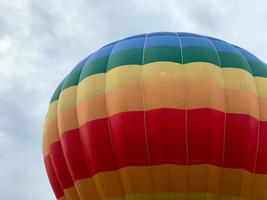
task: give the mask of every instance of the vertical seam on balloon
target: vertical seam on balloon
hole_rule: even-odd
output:
[[[67,166],[68,172],[71,178],[73,183],[73,187],[75,188],[75,192],[76,190],[78,197],[79,195],[79,187],[78,189],[75,185],[75,182],[74,177],[72,177],[70,168],[66,159],[66,158],[62,145],[61,141],[61,137],[59,133],[59,129],[57,128],[58,137],[59,137],[60,146],[62,150],[62,152],[66,166]],[[57,127],[59,127],[59,118],[58,120],[59,110],[60,97],[61,95],[62,89],[66,80],[66,77],[63,81],[63,83],[61,87],[59,96],[57,102]],[[63,191],[64,193],[66,198],[67,199],[72,200],[65,194],[64,190],[66,189],[64,188],[63,187]],[[58,175],[55,172],[56,176]],[[52,159],[51,162],[52,164]],[[60,184],[60,181],[59,182]]]
[[[63,194],[64,195],[59,198],[63,197],[66,197],[64,191],[64,189],[59,180],[55,172],[54,168],[50,155],[48,155],[49,157],[48,158],[50,162],[51,166],[51,168],[56,178],[56,180],[59,186],[60,187]]]
[[[173,163],[170,162],[168,166],[167,164],[168,178],[168,199],[171,200],[172,199],[173,191],[172,193],[171,188],[170,185],[171,187],[170,178],[170,169],[172,165],[171,164]],[[177,32],[176,34],[176,37],[178,41],[177,46],[178,44],[177,48],[178,50],[180,45],[179,38],[177,36]],[[179,53],[182,58],[181,52],[182,51],[178,51],[178,55]]]
[[[222,198],[220,196],[222,184],[223,171],[224,169],[223,170],[225,155],[225,151],[226,135],[227,117],[226,115],[227,111],[227,102],[226,87],[224,74],[220,58],[219,54],[216,47],[215,46],[211,40],[207,37],[206,37],[210,43],[213,47],[217,56],[218,60],[221,70],[223,80],[224,88],[225,99],[225,103],[224,108],[225,106],[224,119],[224,128],[223,139],[222,156],[221,168],[222,172],[220,174],[220,179],[218,195],[218,200]]]
[[[245,60],[245,61],[248,65],[249,69],[250,68],[252,75],[254,84],[255,84],[256,91],[256,95],[258,104],[258,111],[257,128],[257,140],[255,156],[253,168],[253,178],[254,178],[256,173],[255,172],[257,163],[258,155],[259,145],[260,129],[260,119],[261,113],[260,115],[260,110],[259,95],[258,86],[255,80],[253,72],[251,67],[248,61],[243,54],[238,48],[234,46],[234,47],[240,54]],[[252,184],[252,187],[250,191],[250,195],[249,197],[251,200],[252,191],[254,184]],[[254,179],[251,181],[254,182]]]
[[[88,161],[86,156],[85,155],[83,146],[80,136],[79,120],[77,119],[79,119],[77,109],[77,105],[76,107],[76,117],[78,125],[78,129],[79,137],[80,142],[83,155],[83,156],[85,159],[87,166],[88,168],[89,162],[90,161]],[[75,103],[77,104],[77,98],[78,100],[77,96],[78,92],[78,87],[81,74],[84,67],[86,63],[86,61],[82,68],[80,72],[78,81],[76,90],[76,94],[75,99],[76,97]],[[83,193],[81,189],[80,191],[82,193]],[[79,189],[79,184],[78,187]],[[89,169],[88,170],[89,172]],[[81,198],[82,200],[82,197]]]
[[[114,50],[116,46],[121,40],[118,40],[114,45],[111,50],[109,55],[107,63],[105,72],[104,85],[104,96],[106,113],[107,117],[106,121],[107,123],[109,136],[110,142],[114,156],[115,160],[116,168],[116,170],[115,170],[118,176],[119,182],[121,189],[121,191],[123,194],[122,198],[124,199],[126,198],[126,194],[124,190],[121,178],[121,176],[118,170],[118,164],[117,157],[114,146],[112,138],[112,136],[111,132],[112,132],[109,119],[108,110],[107,102],[106,87],[107,89],[106,84],[107,74],[109,66],[110,59]],[[131,177],[131,175],[130,170],[129,168],[129,173]]]
[[[81,146],[83,150],[83,152],[86,162],[87,166],[90,166],[90,162],[85,154],[85,150],[84,150],[85,148],[82,142],[82,140],[80,140],[81,142]],[[96,189],[96,185],[94,179],[95,178],[92,178],[92,182],[96,192],[97,196],[100,197],[99,194],[98,190]],[[80,133],[80,128],[79,115],[77,111],[77,119],[78,125],[79,135]],[[78,85],[76,93],[76,103],[77,105],[78,93],[79,82]],[[82,69],[80,74],[79,79],[79,81],[83,70],[84,69]],[[86,64],[82,67],[85,68],[83,67],[87,64],[85,63]]]
[[[52,144],[49,144],[47,136],[44,134],[46,134],[44,131],[43,136],[43,144],[46,139],[46,143],[48,144],[47,147],[47,155],[45,156],[44,157],[45,160],[45,157],[49,157],[48,158],[51,164],[52,169],[54,173],[56,180],[62,191],[63,195],[64,196],[65,196],[64,191],[64,189],[59,180],[59,179],[56,174],[54,169],[53,164],[51,160],[50,151],[50,145]],[[47,169],[47,167],[45,164],[45,168]],[[46,123],[45,121],[45,127],[46,125],[47,121]],[[56,104],[58,103],[57,101]],[[46,171],[48,172],[48,170]],[[48,173],[46,174],[48,175]],[[49,180],[50,182],[50,179]],[[52,187],[52,184],[51,185]]]
[[[63,192],[64,196],[65,196],[64,188],[60,182],[59,178],[56,173],[54,169],[53,163],[52,162],[50,154],[50,145],[51,145],[50,143],[48,147],[49,151],[49,159],[54,172],[56,178],[58,183],[59,183],[60,186]],[[56,107],[58,107],[58,99],[56,102]],[[59,132],[57,128],[57,133],[59,137]],[[72,178],[71,177],[73,184],[74,186],[74,182]],[[58,124],[58,118],[56,119],[57,121]],[[66,163],[65,159],[64,157],[64,160]],[[60,91],[62,88],[61,86],[61,88]],[[63,84],[62,85],[63,87]],[[59,139],[60,141],[60,138]],[[61,143],[60,144],[61,146]],[[61,147],[62,149],[62,146]],[[69,174],[69,171],[68,172]]]
[[[153,178],[151,170],[151,165],[150,154],[148,142],[147,128],[146,123],[146,112],[145,99],[143,83],[143,69],[144,65],[145,51],[147,39],[149,34],[147,32],[144,42],[141,65],[141,72],[140,79],[139,83],[142,95],[143,114],[144,122],[145,140],[147,153],[148,165],[148,169],[151,182],[152,190],[152,199],[154,199],[154,185]]]
[[[83,200],[85,199],[81,196],[84,196],[83,190],[81,189],[79,184],[75,184],[75,182],[78,180],[73,180],[74,184],[74,186],[77,190],[78,195],[79,199]],[[86,160],[85,154],[82,147],[82,143],[80,137],[80,132],[78,127],[78,131],[79,141],[81,146],[82,152],[83,155],[82,155],[85,159]],[[78,78],[76,88],[75,103],[77,103],[77,92],[79,80]],[[77,122],[78,124],[78,117],[77,108],[75,105],[75,113]],[[82,68],[79,73],[79,78],[82,71]],[[84,68],[84,65],[83,66]],[[89,169],[88,170],[89,172]]]
[[[207,196],[208,192],[208,177],[210,169],[208,164],[210,163],[206,163],[207,165],[205,171],[204,173],[203,171],[203,173],[205,177],[204,181],[204,185],[205,199],[206,199],[209,197]],[[208,37],[202,36],[201,34],[201,40],[202,38],[206,41],[204,42],[208,42],[212,47],[213,48],[214,48],[211,43],[211,42]],[[216,55],[216,56],[219,61],[217,54]],[[211,145],[209,144],[208,144],[209,146]]]
[[[56,174],[54,169],[50,154],[50,149],[49,151],[50,147],[50,143],[47,148],[48,148],[47,152],[48,152],[46,156],[47,156],[51,165],[52,170],[55,176],[55,179],[59,186],[63,194],[63,196],[65,196],[64,189],[59,180],[59,179]],[[45,138],[47,141],[47,138],[44,137],[43,140],[44,142]],[[47,170],[47,167],[45,163],[45,167]],[[47,143],[48,145],[48,142]],[[44,158],[45,160],[45,157]],[[48,173],[48,170],[47,171]],[[49,180],[50,182],[50,179]],[[51,185],[52,187],[52,184]],[[52,188],[53,190],[53,187]]]
[[[80,141],[82,152],[86,162],[87,168],[88,166],[88,170],[89,170],[90,162],[85,154],[85,148],[82,142],[80,135],[80,128],[79,115],[76,107],[76,114],[78,125],[78,129]],[[93,177],[91,177],[92,179],[93,187],[94,185],[96,195],[100,198],[101,198],[101,195],[100,195],[98,190],[97,189],[95,181]],[[80,80],[82,72],[83,72],[85,65],[86,65],[89,58],[88,56],[88,58],[84,64],[81,70],[79,75],[79,79],[77,80]],[[76,92],[76,105],[77,103],[78,95],[78,91],[79,83],[78,81]],[[95,54],[93,52],[90,57]]]
[[[183,56],[184,58],[183,51],[182,42],[178,33],[177,31],[176,34],[176,35],[179,41],[181,52],[181,58],[182,66],[184,70],[184,95],[185,113],[185,130],[186,154],[186,167],[187,165],[186,172],[186,192],[187,190],[185,197],[186,195],[186,199],[188,199],[189,185],[189,149],[188,132],[188,120],[187,122],[188,115],[187,111],[188,107],[187,103],[187,87],[186,70],[186,66],[184,65],[184,61]]]

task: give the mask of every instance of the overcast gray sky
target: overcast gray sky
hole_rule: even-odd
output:
[[[54,199],[45,171],[42,158],[41,145],[42,128],[50,97],[59,82],[71,69],[78,62],[93,51],[108,43],[126,36],[147,32],[166,31],[192,32],[217,37],[242,47],[252,52],[264,61],[267,61],[267,15],[266,8],[267,4],[265,0],[255,0],[251,1],[243,0],[197,0],[193,1],[187,0],[138,0],[134,1],[126,0],[115,1],[85,0],[56,0],[0,0],[0,200],[45,200]]]

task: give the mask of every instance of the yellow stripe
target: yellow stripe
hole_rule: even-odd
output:
[[[187,81],[202,80],[210,80],[220,87],[224,88],[224,78],[226,88],[231,89],[244,89],[256,95],[258,88],[260,97],[267,97],[267,79],[265,78],[254,78],[246,71],[236,68],[220,68],[215,65],[207,63],[192,63],[186,64],[186,67],[177,63],[159,62],[157,63],[151,63],[143,67],[143,71],[142,80],[162,78],[160,77],[165,76],[172,80],[179,80],[183,83],[184,68],[186,72]],[[70,87],[61,92],[60,98],[65,99],[60,101],[59,111],[67,107],[75,105],[76,97],[79,102],[89,97],[109,92],[115,89],[125,87],[136,84],[139,84],[141,76],[140,66],[136,65],[127,66],[115,68],[111,70],[106,74],[101,74],[90,76],[79,83],[77,95],[76,94],[77,86]],[[48,118],[52,120],[57,113],[53,107],[54,101],[50,106],[53,112],[49,112]],[[255,86],[255,81],[257,84],[257,90]],[[106,85],[105,82],[105,76],[106,78]]]
[[[140,66],[141,65],[131,65],[123,67],[115,68],[106,73],[106,92],[109,92],[116,88],[121,87],[126,87],[133,84],[139,83],[140,81],[142,69]]]
[[[49,144],[47,140],[47,133],[46,129],[47,131],[46,127],[46,123],[48,122],[45,122],[45,124],[43,128],[42,143],[42,147],[43,157],[45,157],[48,153],[48,148]]]
[[[67,88],[61,93],[58,102],[59,100],[58,107],[58,111],[60,111],[64,109],[65,108],[72,107],[70,106],[76,105],[77,93],[77,86],[73,86],[68,88]]]
[[[56,119],[57,115],[57,111],[58,101],[57,99],[56,101],[52,102],[49,106],[46,118],[46,122],[47,120],[48,122]]]
[[[244,89],[256,95],[259,89],[259,97],[267,97],[267,79],[260,77],[253,78],[247,71],[237,68],[220,68],[215,65],[207,63],[191,63],[183,65],[176,63],[158,62],[148,64],[143,67],[143,73],[142,78],[143,80],[150,79],[155,79],[163,75],[168,75],[168,78],[183,81],[184,71],[185,68],[187,80],[211,80],[219,86],[224,88],[224,81],[225,83],[225,87],[229,89]],[[78,84],[77,103],[91,96],[102,94],[106,91],[109,92],[117,88],[129,86],[140,82],[141,74],[140,66],[136,65],[131,65],[129,66],[125,65],[125,66],[112,69],[105,74],[99,74],[87,77]],[[77,85],[72,87],[68,88],[61,92],[60,96],[67,97],[67,102],[64,101],[63,105],[60,106],[60,110],[68,106],[74,105],[76,101],[76,91]],[[255,81],[258,84],[256,89]]]
[[[241,69],[235,68],[220,68],[215,65],[207,63],[191,63],[183,65],[176,63],[160,62],[147,64],[143,69],[142,73],[140,66],[136,65],[132,65],[115,68],[109,71],[106,75],[106,92],[108,92],[122,86],[126,86],[140,82],[141,72],[144,80],[148,78],[151,79],[159,77],[159,74],[167,74],[173,79],[183,80],[184,72],[184,68],[186,72],[186,76],[188,80],[200,79],[205,80],[212,80],[219,86],[224,87],[224,78],[225,80],[226,88],[233,89],[246,89],[254,94],[257,94],[255,84],[252,76],[246,71]],[[98,74],[100,75],[89,76],[79,83],[79,87],[78,102],[90,96],[103,93],[104,91],[105,74]],[[267,85],[267,78],[258,78],[257,76],[256,80],[260,79],[261,85]],[[267,97],[267,93],[266,91],[260,95]]]
[[[187,166],[182,166],[166,164],[162,165],[149,167],[145,166],[137,167],[129,167],[121,169],[117,171],[102,172],[90,178],[79,180],[75,183],[80,185],[79,187],[84,189],[89,194],[97,191],[93,188],[90,189],[84,185],[89,182],[94,183],[102,199],[119,199],[123,196],[131,196],[131,194],[136,194],[141,195],[157,194],[163,198],[165,193],[176,193],[181,195],[186,193],[198,195],[203,192],[222,195],[223,199],[227,199],[239,196],[242,199],[262,200],[265,196],[267,185],[267,175],[254,174],[240,169],[225,169],[209,165],[192,165],[187,168]]]
[[[49,151],[49,145],[55,142],[59,139],[58,128],[57,115],[58,103],[58,99],[50,104],[43,128],[43,132],[42,149],[44,158],[48,153]]]
[[[242,69],[238,68],[223,68],[223,75],[225,83],[225,88],[234,89],[243,89],[248,91],[255,95],[257,95],[257,91],[255,81],[253,76],[248,72]],[[267,80],[266,78],[266,82],[267,84]]]
[[[45,157],[49,152],[49,145],[59,140],[58,123],[57,119],[57,115],[58,101],[54,101],[50,106],[48,110],[47,117],[46,117],[43,129],[43,137],[42,144],[43,156]]]
[[[254,78],[246,71],[236,68],[220,68],[214,65],[206,63],[191,63],[184,67],[186,71],[186,75],[188,82],[198,80],[210,80],[220,87],[224,88],[224,78],[225,82],[226,88],[231,89],[243,89],[257,95]],[[105,74],[91,76],[83,80],[78,86],[77,98],[79,102],[89,97],[101,94],[105,92],[109,92],[115,89],[126,87],[132,85],[139,84],[140,82],[141,73],[140,66],[136,65],[131,65],[112,69],[112,70],[107,73],[106,78],[106,85],[105,82]],[[156,79],[161,78],[164,76],[172,80],[178,80],[182,83],[184,82],[183,78],[184,74],[182,65],[174,63],[149,63],[143,69],[143,80]],[[60,95],[65,100],[60,102],[62,102],[59,110],[61,110],[68,106],[74,105],[76,101],[76,94],[75,94],[77,86],[74,86],[66,89]],[[264,89],[260,89],[262,85],[267,85],[267,78],[256,78],[259,79],[258,90],[261,90],[260,96],[267,95]],[[224,74],[220,73],[223,69]],[[69,98],[65,98],[66,95]]]
[[[100,73],[102,74],[98,74],[90,76],[89,77],[84,79],[79,83],[78,88],[79,92],[77,94],[77,102],[80,102],[81,100],[86,98],[90,96],[94,96],[96,95],[103,94],[103,92],[105,89],[105,80],[106,74],[104,73]]]
[[[258,94],[259,97],[263,97],[267,98],[267,79],[262,77],[255,77],[255,81],[257,86]]]

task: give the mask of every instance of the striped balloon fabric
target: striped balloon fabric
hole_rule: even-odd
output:
[[[267,198],[267,65],[246,50],[215,38],[188,33],[177,33],[163,32],[138,35],[120,40],[103,47],[80,62],[65,78],[57,88],[51,100],[43,131],[43,152],[46,170],[57,200],[263,200]]]

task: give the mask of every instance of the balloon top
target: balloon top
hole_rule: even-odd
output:
[[[141,34],[128,37],[111,43],[92,53],[75,66],[71,72],[65,77],[52,96],[51,103],[59,98],[60,92],[66,88],[76,85],[88,76],[100,73],[104,73],[117,67],[130,64],[144,65],[149,63],[162,61],[169,62],[174,62],[184,64],[194,62],[207,62],[223,68],[228,67],[240,68],[245,70],[254,76],[263,77],[267,77],[267,65],[251,53],[237,46],[216,38],[192,33],[178,32],[157,32],[155,33]]]

